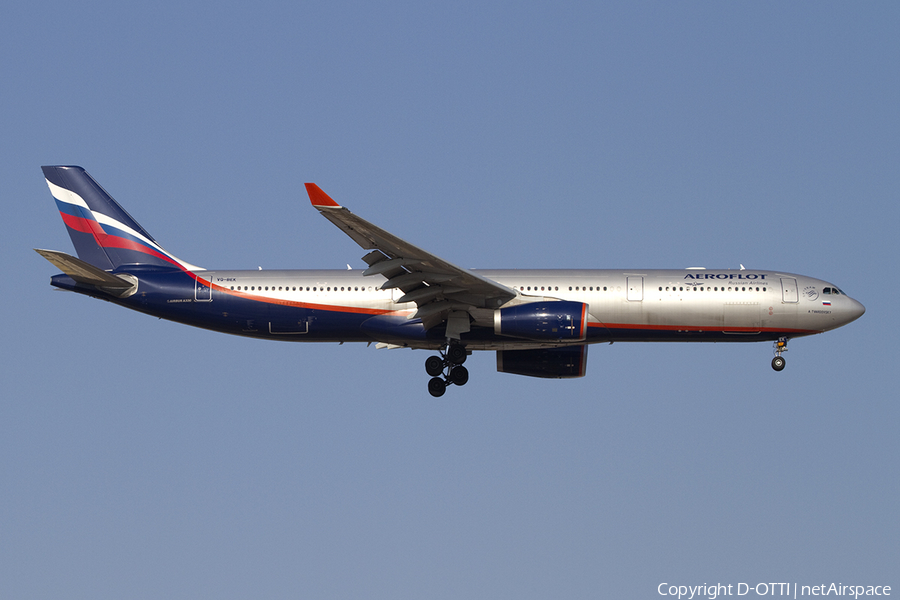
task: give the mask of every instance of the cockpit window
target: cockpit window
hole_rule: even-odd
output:
[[[832,292],[832,288],[830,287],[825,287],[823,290],[823,295],[830,295]]]

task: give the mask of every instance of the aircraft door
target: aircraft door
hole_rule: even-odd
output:
[[[212,302],[212,292],[211,281],[205,280],[198,276],[195,280],[195,302]]]
[[[781,282],[783,294],[783,303],[795,303],[799,302],[798,288],[796,279],[792,278],[781,278]]]
[[[627,279],[627,301],[641,302],[643,298],[643,276],[629,276]]]

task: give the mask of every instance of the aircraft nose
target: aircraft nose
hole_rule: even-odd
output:
[[[864,306],[858,301],[854,299],[850,299],[850,305],[847,312],[849,318],[847,322],[851,322],[857,319],[863,315],[866,310]]]

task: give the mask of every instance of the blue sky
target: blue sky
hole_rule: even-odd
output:
[[[0,419],[0,594],[5,598],[540,598],[655,597],[658,584],[793,582],[899,586],[897,318],[891,291],[897,277],[900,159],[900,10],[895,3],[456,3],[162,3],[135,6],[119,3],[11,3],[0,18],[0,168],[9,226],[1,241],[7,266]],[[585,379],[550,382],[496,373],[493,353],[470,358],[471,383],[435,401],[425,391],[424,352],[256,342],[175,325],[49,287],[55,270],[31,248],[72,249],[38,167],[44,164],[82,164],[171,253],[206,268],[337,268],[362,266],[360,248],[310,208],[301,184],[311,180],[358,214],[458,265],[486,268],[679,268],[691,266],[774,269],[832,280],[868,307],[865,317],[840,331],[792,341],[784,373],[771,371],[769,344],[592,346]]]

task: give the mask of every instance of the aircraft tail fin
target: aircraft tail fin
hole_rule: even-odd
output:
[[[114,270],[124,265],[141,265],[189,270],[201,270],[167,253],[83,168],[76,166],[43,166],[42,171],[62,217],[79,258],[86,263],[102,270]]]

